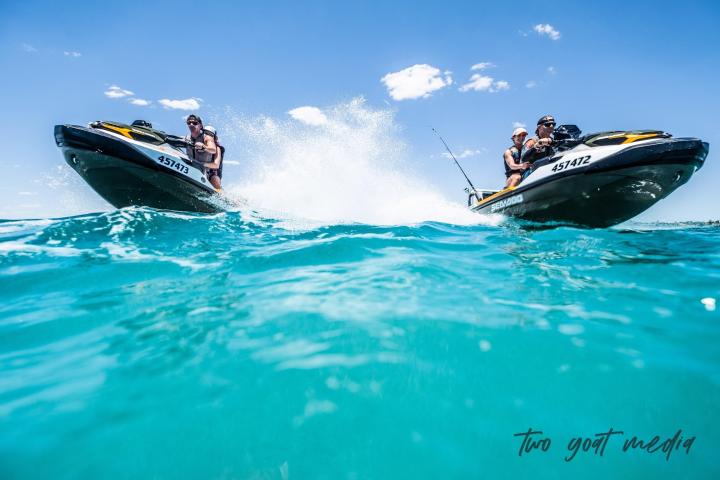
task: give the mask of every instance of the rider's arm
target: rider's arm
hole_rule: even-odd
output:
[[[213,155],[217,154],[217,147],[214,138],[210,135],[205,135],[204,138],[205,151]]]
[[[506,149],[503,155],[504,160],[506,164],[509,168],[511,170],[517,170],[517,165],[515,162],[511,152],[510,149]]]
[[[216,151],[218,152],[213,156],[213,161],[209,163],[206,163],[205,166],[210,169],[219,169],[222,159],[222,151],[220,147],[218,146]]]
[[[536,144],[535,140],[531,138],[524,144],[524,148],[521,156],[521,160],[523,163],[532,162],[536,152],[535,148],[533,148]]]

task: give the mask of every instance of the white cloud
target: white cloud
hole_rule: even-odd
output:
[[[381,80],[388,90],[389,95],[396,101],[410,99],[424,98],[429,96],[433,92],[439,90],[452,84],[453,82],[450,72],[447,71],[441,74],[440,69],[426,64],[416,64],[403,70],[385,75]]]
[[[517,128],[524,128],[527,126],[523,122],[515,121],[512,125],[514,129]]]
[[[527,87],[525,88],[533,88],[537,86],[537,82],[533,80],[531,80],[527,82],[525,86]]]
[[[116,85],[112,85],[103,93],[109,98],[120,98],[133,95],[135,94],[131,91],[123,89]]]
[[[188,98],[190,99],[177,100],[165,99],[161,99],[157,101],[167,109],[194,110],[200,109],[200,103],[201,99],[197,98]]]
[[[510,86],[509,82],[502,80],[494,82],[494,87],[496,91],[509,90]]]
[[[34,53],[38,51],[36,48],[31,45],[26,43],[22,43],[21,46],[22,49],[26,52],[30,53]]]
[[[461,159],[465,158],[479,155],[483,153],[483,150],[478,149],[474,150],[470,149],[466,149],[456,155],[456,159]],[[446,152],[442,152],[444,153],[440,154],[446,158],[450,159],[452,158],[450,154]]]
[[[303,106],[291,110],[287,112],[294,119],[306,124],[311,125],[318,126],[326,124],[328,120],[324,113],[319,108],[310,106]]]
[[[509,90],[510,84],[505,80],[495,81],[493,77],[479,74],[473,74],[468,83],[460,87],[460,92],[466,92],[471,90],[478,91],[486,91],[492,93],[503,90]]]
[[[62,53],[66,56],[69,56],[74,58],[81,57],[82,55],[81,53],[74,51],[65,51]]]
[[[151,102],[147,100],[139,98],[133,98],[129,100],[131,104],[139,106],[148,106]]]
[[[561,37],[561,33],[555,29],[552,25],[548,24],[537,24],[532,29],[540,35],[546,35],[553,40],[557,40]]]
[[[470,70],[473,71],[479,71],[495,67],[494,63],[488,62],[481,62],[471,66]]]
[[[488,90],[492,87],[494,79],[489,76],[485,76],[478,74],[473,74],[471,77],[470,82],[460,87],[460,92],[465,92],[471,90],[481,91]]]
[[[223,163],[227,165],[240,165],[240,162],[236,160],[223,160]]]
[[[557,72],[556,68],[554,66],[550,66],[547,68],[547,72],[552,75],[555,75]]]

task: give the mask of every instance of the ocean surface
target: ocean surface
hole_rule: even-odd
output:
[[[608,230],[532,229],[506,220],[464,226],[432,221],[391,227],[360,223],[320,224],[289,222],[242,211],[206,216],[134,208],[57,219],[0,221],[0,479],[128,478],[156,479],[643,478],[720,478],[720,313],[715,304],[720,295],[720,227],[716,224],[628,224]],[[544,432],[528,436],[547,449],[519,452],[527,429]],[[610,435],[600,457],[596,435],[612,429],[624,433]],[[660,438],[646,450],[623,445],[634,436],[646,442]],[[589,438],[570,461],[568,443],[577,437]]]

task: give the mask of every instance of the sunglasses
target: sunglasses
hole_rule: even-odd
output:
[[[553,128],[557,125],[556,124],[555,122],[545,122],[547,123],[543,123],[542,125],[549,128]]]
[[[195,121],[191,121],[187,122],[187,125],[192,125],[194,126],[199,125],[199,122]]]

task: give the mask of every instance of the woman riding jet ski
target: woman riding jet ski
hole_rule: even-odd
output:
[[[474,211],[480,213],[498,213],[534,222],[550,222],[596,228],[609,227],[635,217],[685,183],[703,164],[708,153],[709,144],[694,138],[674,138],[668,133],[653,130],[635,131],[613,131],[580,136],[581,131],[575,125],[563,125],[556,129],[547,156],[535,160],[519,185],[499,191],[487,191],[471,190],[467,205]]]
[[[57,146],[61,148],[67,163],[100,195],[111,204],[118,208],[134,205],[173,210],[208,213],[214,213],[226,210],[221,199],[206,177],[204,165],[188,157],[186,150],[188,143],[186,139],[166,134],[153,128],[148,122],[136,121],[131,125],[104,121],[97,121],[86,127],[71,125],[56,125],[54,132]]]

